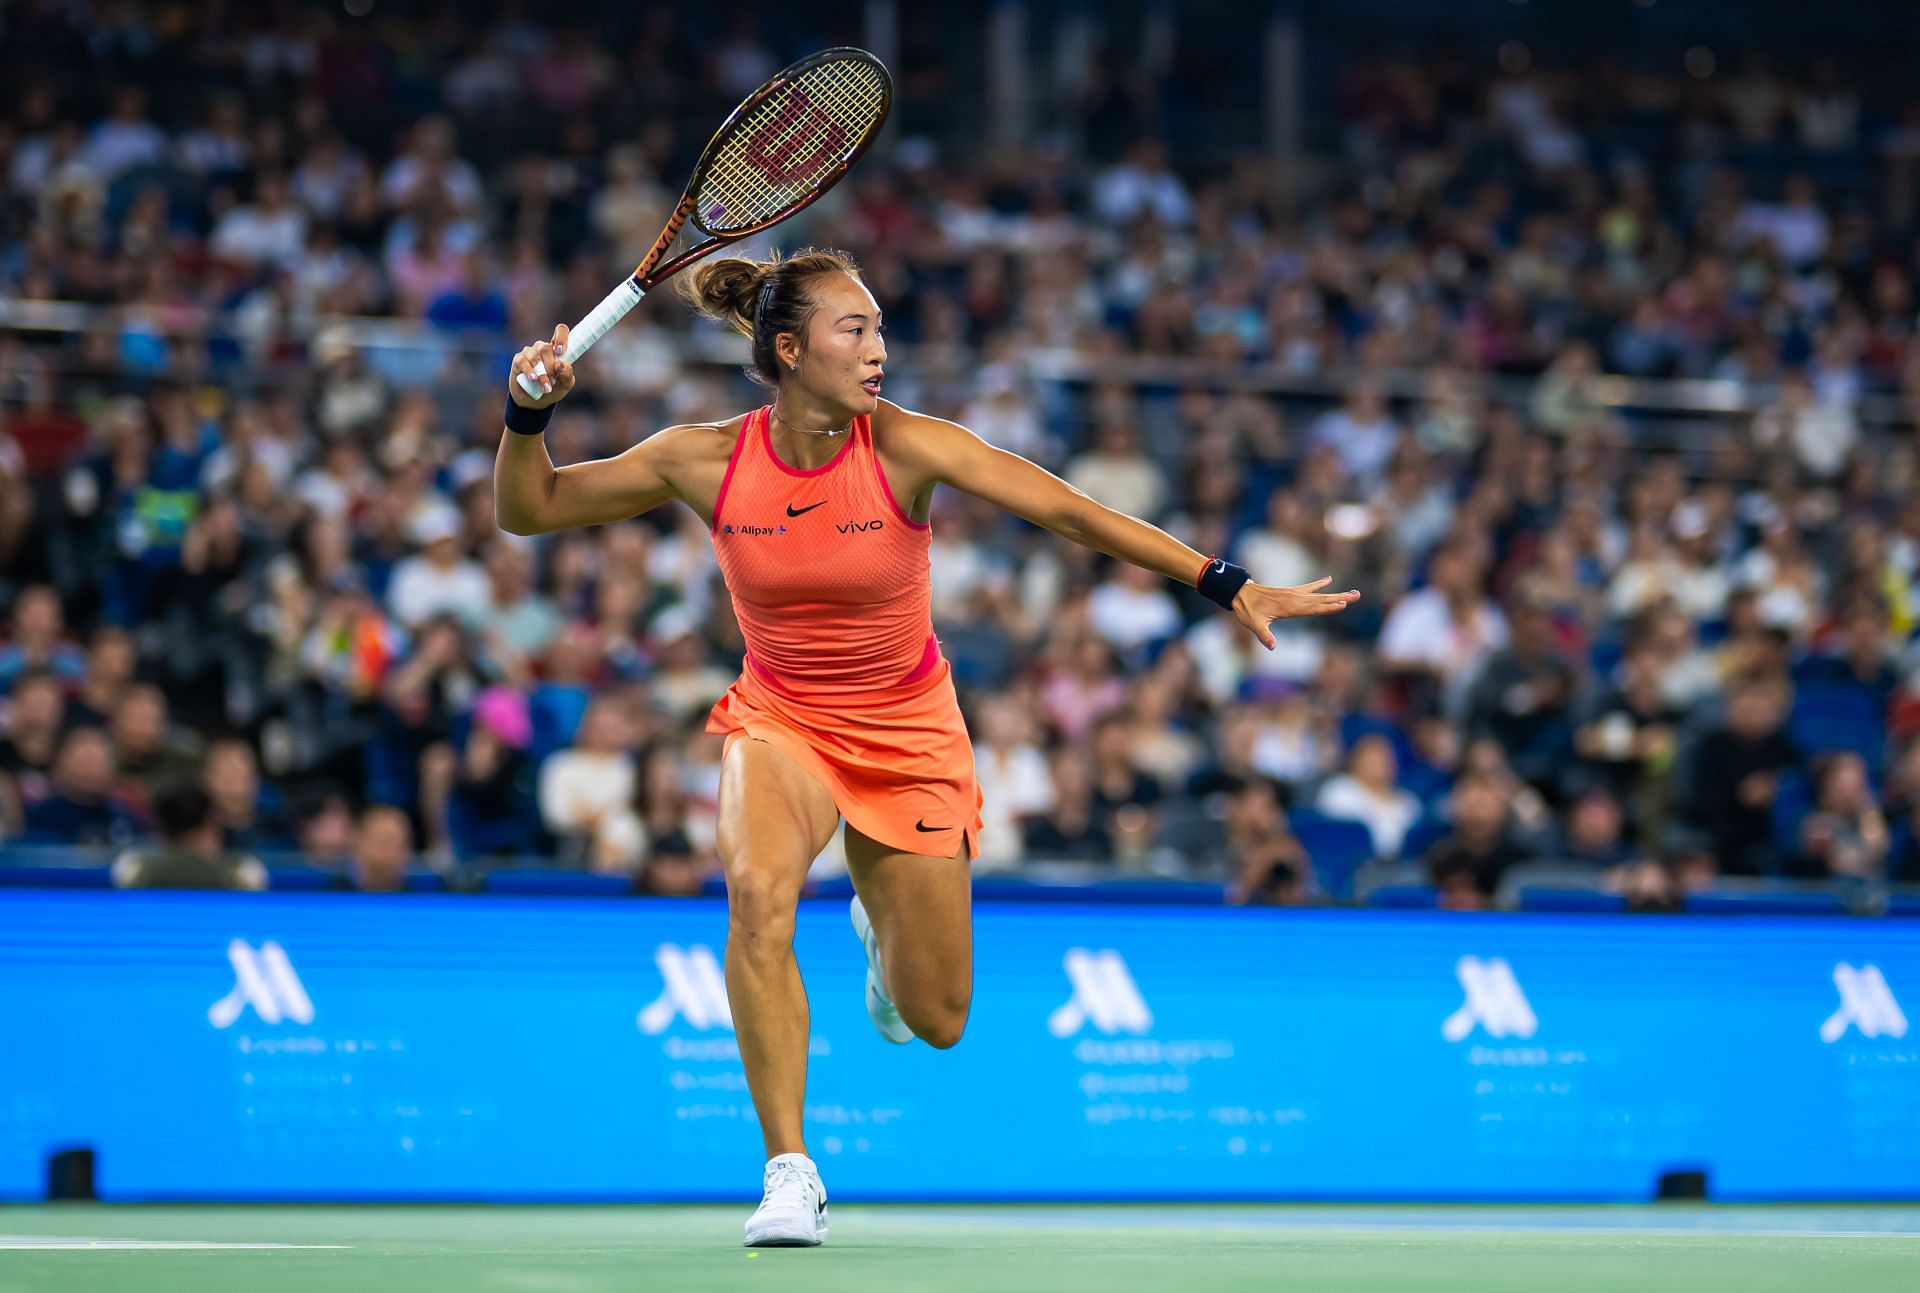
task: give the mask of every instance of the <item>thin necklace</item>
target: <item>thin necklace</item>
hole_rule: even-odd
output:
[[[785,420],[778,412],[777,401],[771,406],[773,417],[779,421],[790,430],[798,433],[818,436],[829,437],[840,435],[850,429],[851,421],[842,428],[817,431],[797,427]]]

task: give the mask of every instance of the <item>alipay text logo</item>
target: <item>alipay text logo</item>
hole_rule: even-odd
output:
[[[1467,1037],[1478,1024],[1493,1038],[1517,1037],[1523,1039],[1532,1037],[1538,1028],[1538,1021],[1511,968],[1502,957],[1483,959],[1465,955],[1456,963],[1456,975],[1465,995],[1465,1002],[1442,1023],[1442,1033],[1446,1040],[1457,1042]]]
[[[1073,989],[1071,998],[1051,1013],[1048,1020],[1049,1031],[1056,1037],[1066,1038],[1090,1022],[1100,1031],[1110,1033],[1125,1031],[1145,1034],[1153,1024],[1151,1013],[1120,954],[1110,948],[1096,952],[1083,948],[1072,948],[1065,955],[1063,965]]]
[[[262,1021],[272,1025],[287,1020],[302,1024],[313,1022],[315,1008],[283,948],[275,941],[265,941],[257,950],[241,939],[231,940],[227,952],[236,979],[231,992],[208,1007],[208,1019],[215,1028],[224,1029],[233,1025],[248,1006],[252,1006]]]
[[[722,968],[711,949],[701,944],[683,948],[673,944],[662,944],[656,952],[656,963],[663,981],[662,995],[639,1012],[637,1022],[642,1033],[659,1034],[671,1025],[676,1016],[683,1017],[693,1029],[733,1028]]]
[[[1856,1027],[1863,1037],[1904,1037],[1908,1030],[1908,1022],[1880,969],[1872,963],[1856,968],[1844,962],[1836,964],[1832,978],[1840,997],[1840,1007],[1822,1023],[1819,1032],[1823,1041],[1831,1044],[1840,1040],[1850,1026]]]

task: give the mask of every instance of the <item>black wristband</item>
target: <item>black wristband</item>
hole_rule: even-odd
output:
[[[505,403],[504,424],[508,431],[521,435],[539,435],[545,430],[552,417],[555,406],[551,405],[541,408],[527,408],[519,405],[509,397]]]
[[[1252,579],[1250,571],[1217,558],[1209,562],[1203,571],[1197,585],[1198,592],[1224,609],[1232,609],[1234,600],[1241,588]]]

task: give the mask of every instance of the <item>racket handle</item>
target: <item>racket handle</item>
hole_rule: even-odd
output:
[[[569,331],[565,358],[574,363],[631,310],[645,296],[645,291],[630,278],[618,286]],[[528,394],[538,400],[544,393],[535,375],[521,374],[517,380]],[[545,376],[544,364],[536,364],[535,374]]]

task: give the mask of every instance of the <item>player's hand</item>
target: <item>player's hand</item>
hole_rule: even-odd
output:
[[[563,358],[568,339],[569,328],[563,324],[556,326],[551,340],[536,342],[520,350],[513,359],[508,382],[509,394],[514,403],[527,408],[544,408],[556,403],[567,395],[573,387],[575,379],[571,364]],[[517,379],[523,374],[533,377],[543,392],[537,399],[529,395]]]
[[[1337,613],[1359,599],[1361,594],[1356,590],[1333,593],[1318,592],[1331,581],[1331,575],[1307,584],[1285,588],[1264,586],[1248,581],[1234,598],[1233,609],[1236,616],[1270,651],[1275,648],[1276,642],[1268,626],[1275,620]]]

